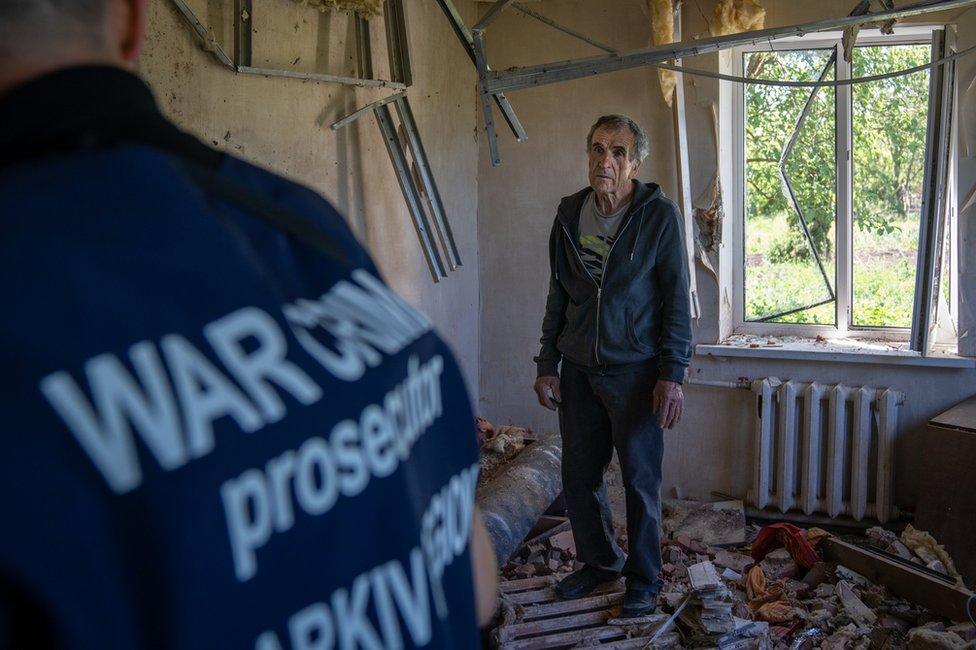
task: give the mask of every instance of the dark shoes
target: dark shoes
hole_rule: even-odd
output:
[[[657,596],[660,589],[656,586],[628,578],[621,618],[636,618],[653,614],[657,607]]]
[[[568,575],[556,585],[555,592],[561,599],[575,599],[583,597],[589,594],[600,585],[619,579],[619,573],[592,567],[585,564],[582,568]]]

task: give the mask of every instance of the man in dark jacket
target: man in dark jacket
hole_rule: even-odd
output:
[[[470,402],[457,363],[428,321],[390,290],[339,214],[316,193],[204,145],[162,117],[147,86],[130,72],[143,40],[147,0],[0,0],[0,304],[5,308],[0,323],[0,513],[0,648],[247,648],[285,650],[332,647],[469,648],[478,645],[477,621],[490,618],[495,597],[492,553],[473,501],[478,465]]]
[[[653,612],[660,587],[660,491],[664,429],[679,423],[683,408],[681,383],[690,358],[691,333],[688,271],[679,210],[654,183],[642,183],[635,178],[648,151],[646,135],[632,119],[619,115],[607,115],[595,122],[587,138],[590,186],[561,200],[549,240],[550,280],[534,389],[540,404],[554,411],[558,406],[563,448],[562,472],[564,492],[578,552],[584,567],[565,578],[556,589],[563,598],[579,598],[623,573],[628,581],[623,614],[630,618]],[[615,447],[620,461],[626,497],[629,557],[616,544],[603,476]]]

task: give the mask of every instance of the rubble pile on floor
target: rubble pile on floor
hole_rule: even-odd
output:
[[[534,602],[522,593],[516,605],[508,604],[506,622],[509,630],[527,630],[496,634],[500,647],[523,648],[602,646],[643,648],[648,647],[787,648],[791,650],[867,650],[905,647],[924,650],[976,648],[976,625],[951,621],[889,591],[848,567],[824,559],[823,547],[835,538],[817,527],[806,530],[783,523],[763,527],[745,526],[744,543],[712,546],[680,534],[662,542],[662,581],[658,614],[631,622],[618,619],[623,581],[603,591],[590,607],[565,605],[558,620],[546,621],[541,614],[531,614],[531,626],[521,618],[522,611],[560,607],[558,597],[551,595]],[[581,566],[567,521],[551,535],[535,535],[515,553],[510,562],[502,567],[503,595],[519,587],[550,595],[552,586],[572,570]],[[861,547],[872,547],[904,558],[917,566],[938,567],[949,576],[954,570],[948,554],[928,535],[909,527],[901,536],[879,527],[868,530],[866,537],[845,538]],[[653,629],[669,627],[668,633],[653,637]],[[550,637],[566,644],[549,644]],[[626,548],[625,535],[618,540]]]

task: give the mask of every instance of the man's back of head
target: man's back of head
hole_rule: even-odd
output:
[[[123,66],[134,62],[140,52],[144,35],[146,0],[0,0],[0,93],[31,79],[60,69],[84,65],[108,65]]]

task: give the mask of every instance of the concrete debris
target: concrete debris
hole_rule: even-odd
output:
[[[844,650],[850,647],[853,640],[858,636],[858,628],[852,623],[839,629],[828,637],[823,643],[821,647],[822,650]]]
[[[707,561],[688,566],[688,576],[692,589],[696,591],[719,589],[722,583],[712,562]]]
[[[816,562],[810,569],[802,579],[803,583],[812,589],[815,589],[822,585],[827,579],[830,571],[828,565],[824,562]]]
[[[872,584],[869,580],[860,574],[842,565],[838,565],[835,569],[835,573],[839,579],[843,580],[862,588],[867,588]]]
[[[714,11],[714,19],[710,25],[710,31],[713,36],[718,36],[763,29],[765,22],[765,10],[757,0],[717,0]]]
[[[911,630],[908,634],[908,640],[907,647],[911,650],[961,650],[976,647],[976,643],[964,641],[960,636],[953,632],[941,631],[921,627]]]
[[[955,578],[958,584],[962,585],[962,578],[956,569],[952,559],[944,548],[927,532],[918,530],[909,524],[902,533],[901,540],[909,549],[919,556],[926,567]]]
[[[668,499],[662,503],[662,526],[666,534],[671,537],[688,537],[700,544],[710,545],[729,544],[740,544],[745,542],[745,517],[742,501],[736,500],[708,503],[688,500]]]
[[[873,624],[877,621],[877,615],[862,602],[854,592],[850,584],[843,580],[836,583],[837,594],[844,608],[851,617],[851,618],[860,623]]]
[[[725,580],[733,582],[740,582],[742,578],[742,574],[736,572],[731,569],[727,568],[722,572],[721,577]]]
[[[791,578],[797,576],[799,572],[799,568],[787,549],[781,548],[769,553],[760,563],[765,573],[777,579],[782,578]]]
[[[714,564],[718,567],[721,567],[729,569],[735,572],[742,573],[748,568],[754,564],[755,562],[751,556],[746,554],[731,552],[724,549],[720,549],[715,552]]]
[[[548,542],[551,549],[570,556],[576,557],[576,546],[572,531],[565,531],[549,538]]]
[[[911,560],[915,557],[911,550],[902,542],[894,532],[878,526],[871,528],[866,531],[866,535],[869,541],[875,546],[881,550]]]
[[[749,543],[720,548],[686,535],[662,539],[662,587],[658,602],[660,610],[642,625],[623,625],[634,640],[654,635],[664,617],[676,612],[674,625],[667,631],[667,647],[718,648],[722,650],[899,650],[906,647],[924,650],[976,650],[976,627],[970,624],[955,624],[875,583],[861,573],[822,557],[807,570],[797,564],[787,549],[774,549],[758,564],[752,557]],[[549,582],[537,588],[540,594],[571,571],[584,566],[577,560],[575,543],[570,530],[536,537],[519,549],[501,571],[506,579],[530,578]],[[858,544],[891,547],[898,538],[881,528],[858,540]],[[811,542],[819,555],[825,553],[837,539],[822,543]],[[763,540],[763,533],[745,526],[745,537]],[[823,539],[821,532],[801,531],[806,540]],[[619,617],[619,601],[615,601],[606,619]],[[594,627],[584,631],[594,633],[592,645],[600,645],[597,632],[606,628]]]
[[[954,633],[967,642],[976,641],[976,625],[969,623],[962,623],[949,627],[947,631]]]
[[[712,562],[707,561],[688,566],[688,576],[691,587],[695,593],[694,606],[687,620],[701,628],[699,634],[706,636],[724,635],[735,630],[732,611],[734,602],[732,594],[719,577]]]

